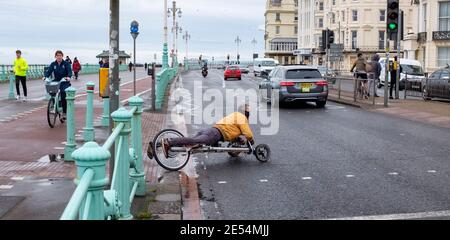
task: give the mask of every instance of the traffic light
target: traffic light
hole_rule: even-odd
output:
[[[399,23],[399,0],[388,0],[387,3],[387,19],[386,24],[387,32],[387,36],[390,40],[394,40],[396,37],[398,33]]]
[[[227,60],[230,60],[230,55],[228,53],[227,58]]]
[[[327,45],[327,30],[322,30],[322,43],[320,47],[321,51],[324,51],[326,49]]]
[[[330,48],[330,44],[333,44],[335,39],[334,33],[335,32],[329,29],[325,29],[327,30],[322,30],[322,44],[321,48],[322,50],[323,51]]]

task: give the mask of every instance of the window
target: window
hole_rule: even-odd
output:
[[[322,76],[318,70],[314,69],[297,69],[293,70],[288,70],[286,73],[286,79],[305,79],[318,78],[322,78]]]
[[[324,10],[324,3],[323,2],[319,2],[319,10],[322,11]]]
[[[295,7],[296,6],[298,6],[298,0],[294,0]]]
[[[276,34],[280,34],[280,26],[276,26]]]
[[[356,49],[357,47],[357,31],[353,30],[352,33],[352,49]]]
[[[271,0],[271,4],[274,6],[281,6],[281,0]]]
[[[352,10],[352,20],[354,21],[358,21],[358,11],[356,10]]]
[[[438,67],[445,67],[447,63],[450,63],[450,47],[438,47]]]
[[[385,31],[379,31],[379,49],[381,50],[385,48]]]
[[[380,10],[380,16],[379,20],[383,22],[386,21],[386,10]]]
[[[450,1],[445,1],[447,2],[439,2],[439,31],[450,31]]]
[[[294,34],[297,34],[298,32],[298,26],[295,26],[294,29]]]
[[[296,12],[294,17],[294,21],[298,21],[298,12]]]
[[[280,17],[280,13],[276,13],[276,21],[281,21]]]
[[[423,4],[423,13],[422,11],[423,19],[423,28],[422,32],[426,32],[427,30],[427,4]]]
[[[345,20],[345,11],[343,11],[341,12],[342,18],[343,23]]]
[[[332,0],[332,4],[333,6],[336,5],[336,0]]]
[[[319,18],[318,21],[318,28],[323,28],[323,18]]]
[[[331,15],[332,23],[335,24],[336,22],[335,13],[332,13]]]
[[[438,70],[440,71],[437,71],[431,74],[432,75],[428,78],[431,79],[439,79],[440,75],[442,72],[442,70]]]

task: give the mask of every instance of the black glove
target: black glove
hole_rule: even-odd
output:
[[[241,135],[236,138],[236,142],[242,145],[243,144],[245,144],[246,138],[245,136]]]
[[[253,139],[252,139],[248,141],[251,143],[249,144],[254,145],[255,143]]]

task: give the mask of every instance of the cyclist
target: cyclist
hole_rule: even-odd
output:
[[[358,78],[362,79],[361,84],[362,82],[362,87],[361,91],[366,91],[367,75],[366,71],[367,65],[367,63],[362,54],[363,53],[358,53],[358,58],[354,63],[350,71],[351,73],[356,68],[355,74],[355,78],[358,79]]]
[[[243,145],[247,139],[251,144],[254,144],[253,134],[249,125],[248,119],[250,115],[250,109],[248,103],[239,107],[239,111],[231,114],[227,116],[215,124],[213,127],[199,131],[193,138],[186,138],[188,137],[168,139],[163,138],[161,141],[161,146],[163,146],[163,152],[166,158],[168,158],[168,153],[171,147],[194,146],[200,144],[204,144],[213,146],[218,144],[219,141],[237,141]],[[150,142],[146,153],[151,160],[153,157],[153,142]]]
[[[63,60],[64,55],[62,51],[58,49],[55,53],[55,61],[51,63],[48,69],[45,73],[43,79],[48,78],[53,74],[54,76],[54,80],[52,81],[60,82],[60,87],[61,101],[63,109],[62,120],[66,119],[67,106],[65,89],[71,86],[70,81],[69,81],[72,76],[72,73],[71,64]],[[61,81],[62,79],[66,79],[66,81],[62,82]]]

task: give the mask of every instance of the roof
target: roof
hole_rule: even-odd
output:
[[[318,68],[313,66],[297,65],[292,65],[288,66],[277,66],[287,70],[298,69],[316,69]]]
[[[109,58],[109,50],[104,50],[101,54],[97,55],[96,58]],[[124,52],[126,51],[119,51],[119,58],[130,58],[132,57]]]
[[[298,39],[296,38],[284,38],[278,37],[280,38],[274,38],[271,40],[269,41],[272,43],[297,43]]]

